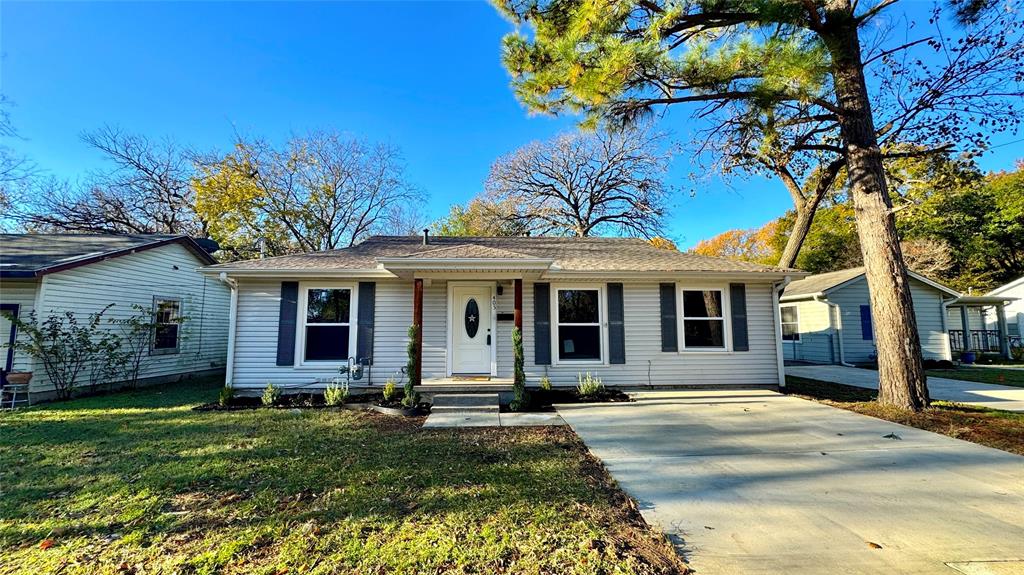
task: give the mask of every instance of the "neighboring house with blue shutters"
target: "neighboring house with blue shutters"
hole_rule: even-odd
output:
[[[53,397],[53,388],[40,361],[12,348],[11,343],[26,338],[7,317],[7,313],[26,321],[34,314],[40,321],[72,311],[79,323],[113,303],[104,315],[104,320],[129,318],[138,314],[136,307],[152,311],[157,327],[140,363],[139,377],[143,384],[173,381],[188,375],[217,374],[225,369],[229,289],[221,282],[196,272],[199,267],[217,262],[208,252],[217,246],[208,240],[197,241],[182,235],[42,234],[0,234],[0,310],[6,313],[0,317],[0,384],[8,371],[33,372],[30,387],[32,401]],[[120,334],[122,329],[104,321],[103,327]],[[104,383],[118,385],[121,373]],[[87,368],[80,378],[87,378]]]
[[[513,377],[512,329],[519,323],[523,334],[526,377],[532,386],[547,376],[555,386],[575,386],[580,373],[591,372],[611,386],[718,385],[777,387],[783,380],[777,295],[785,281],[806,275],[798,271],[660,249],[641,239],[613,238],[495,237],[373,236],[351,248],[214,265],[201,271],[233,285],[228,383],[239,390],[254,392],[271,383],[290,391],[317,389],[360,366],[358,385],[382,385],[389,377],[401,382],[410,325],[420,325],[423,386],[510,385]]]
[[[784,356],[786,360],[825,364],[860,364],[874,362],[877,358],[869,294],[863,266],[839,271],[809,276],[789,284],[780,299],[780,315],[783,327]],[[914,272],[909,272],[911,293],[924,359],[951,360],[946,308],[961,295],[954,290]]]

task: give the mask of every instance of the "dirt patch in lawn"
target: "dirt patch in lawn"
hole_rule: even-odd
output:
[[[791,376],[787,376],[785,393],[818,401],[836,407],[925,430],[1018,454],[1024,456],[1024,414],[944,402],[934,402],[930,408],[918,413],[882,405],[876,403],[877,391],[868,389]]]

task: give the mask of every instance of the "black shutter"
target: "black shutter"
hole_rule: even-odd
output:
[[[860,305],[860,314],[862,337],[863,340],[873,340],[873,330],[870,306],[868,305]]]
[[[375,287],[375,282],[360,282],[358,289],[358,304],[356,346],[356,362],[365,360],[372,365],[374,340]]]
[[[536,365],[551,365],[551,332],[550,285],[546,283],[534,283],[534,342],[535,348],[534,352]]]
[[[624,308],[623,293],[623,283],[610,283],[607,285],[608,299],[609,331],[609,364],[625,364]]]
[[[678,352],[678,347],[676,305],[676,288],[675,284],[669,283],[661,283],[660,288],[661,337],[663,352]]]
[[[293,366],[295,362],[295,343],[297,314],[298,282],[281,282],[281,294],[278,333],[276,366]]]
[[[740,284],[734,283],[730,285],[730,296],[732,329],[733,351],[749,351],[746,298],[745,284]]]

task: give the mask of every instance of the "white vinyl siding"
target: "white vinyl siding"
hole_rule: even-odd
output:
[[[661,353],[659,286],[658,282],[624,282],[626,365],[564,364],[555,367],[534,365],[533,309],[533,283],[523,282],[525,366],[529,383],[534,386],[547,373],[555,385],[575,386],[578,372],[589,371],[602,378],[607,385],[629,386],[664,385],[776,385],[778,381],[771,288],[768,283],[747,284],[748,325],[751,351],[702,354]],[[234,371],[234,385],[239,388],[260,389],[268,383],[295,387],[320,386],[338,374],[336,370],[326,369],[322,371],[275,366],[281,282],[290,278],[265,281],[240,278]],[[412,321],[412,281],[386,280],[376,282],[373,384],[380,385],[390,376],[400,379],[400,370],[406,363],[407,330]],[[423,375],[424,379],[445,378],[447,362],[447,282],[435,279],[424,288]],[[498,377],[512,377],[511,321],[498,321],[495,331]],[[498,313],[513,313],[513,285],[506,280],[496,301]],[[554,282],[551,288],[574,285]]]
[[[871,362],[876,356],[875,339],[863,339],[861,327],[860,306],[869,304],[870,300],[866,280],[862,278],[828,294],[828,300],[839,305],[842,316],[844,355],[847,362],[852,363]],[[910,285],[915,315],[922,346],[923,358],[928,359],[947,359],[947,334],[943,328],[942,315],[942,292],[911,277]]]
[[[18,317],[23,320],[27,320],[35,305],[37,294],[38,280],[32,279],[27,280],[17,279],[2,279],[0,283],[0,303],[7,304],[15,304],[19,305]],[[13,356],[13,363],[12,370],[17,371],[33,371],[33,361],[31,357],[16,351]],[[5,345],[8,341],[9,333],[3,333],[0,342],[0,365],[5,365],[7,355],[7,349]],[[18,340],[24,341],[23,334],[18,334]]]
[[[524,345],[526,374],[530,384],[534,385],[546,374],[554,385],[575,386],[578,373],[589,371],[602,379],[606,385],[626,386],[669,385],[778,385],[778,377],[772,291],[769,283],[748,283],[746,291],[750,350],[745,352],[724,352],[692,354],[661,351],[660,306],[659,282],[625,282],[623,291],[626,364],[609,365],[575,365],[565,363],[553,366],[534,365],[534,348],[533,325],[534,317],[533,284],[524,282]],[[551,282],[551,290],[562,286],[557,282]]]
[[[139,376],[143,379],[169,376],[224,368],[226,357],[229,289],[215,278],[206,277],[196,271],[204,263],[180,244],[171,244],[46,275],[41,278],[38,315],[42,317],[72,310],[81,322],[90,314],[110,304],[115,304],[105,315],[104,324],[109,326],[108,319],[130,317],[136,313],[133,304],[152,311],[155,297],[179,299],[181,303],[181,314],[187,319],[181,324],[179,353],[163,355],[146,355]],[[44,373],[37,369],[32,380],[32,391],[53,391]]]
[[[806,300],[792,303],[784,303],[783,307],[790,305],[796,307],[799,318],[800,342],[787,341],[783,342],[784,359],[789,360],[804,361],[816,363],[831,363],[838,362],[838,344],[834,327],[835,323],[830,322],[830,315],[835,315],[831,308],[825,303],[812,300]]]

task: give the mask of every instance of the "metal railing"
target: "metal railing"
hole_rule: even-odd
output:
[[[970,350],[977,351],[1000,351],[1000,339],[998,330],[970,330]],[[964,330],[949,330],[949,335],[952,351],[965,351],[964,344]]]

